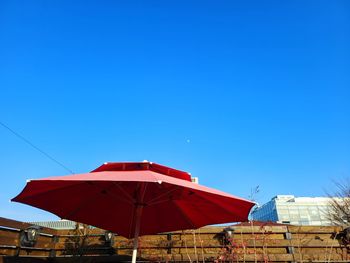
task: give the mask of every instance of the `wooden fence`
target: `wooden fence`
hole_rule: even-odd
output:
[[[212,262],[335,262],[350,262],[350,253],[347,246],[348,240],[342,233],[342,229],[335,227],[320,227],[277,225],[259,225],[252,224],[238,225],[227,231],[223,231],[223,227],[207,227],[195,230],[181,231],[140,237],[139,261],[170,262],[193,262],[197,263]],[[116,235],[109,243],[105,237],[105,231],[86,227],[69,230],[55,230],[48,228],[41,228],[35,244],[26,243],[26,236],[32,225],[0,217],[0,263],[7,262],[114,262],[130,261],[132,248],[132,241]]]

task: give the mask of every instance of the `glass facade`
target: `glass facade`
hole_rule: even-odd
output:
[[[290,224],[297,225],[331,225],[331,222],[327,218],[328,211],[330,198],[326,197],[296,197],[292,195],[279,195],[271,199],[271,201],[255,209],[251,214],[251,219],[259,221],[270,221],[280,223]]]

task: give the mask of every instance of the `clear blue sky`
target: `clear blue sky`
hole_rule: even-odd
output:
[[[106,161],[140,161],[145,159],[187,171],[200,178],[202,184],[247,198],[252,188],[259,185],[261,190],[255,198],[263,204],[276,194],[294,194],[298,196],[317,196],[325,194],[325,189],[332,188],[332,179],[342,179],[350,176],[350,1],[344,1],[185,1],[24,1],[2,0],[0,4],[0,121],[4,123],[77,173],[88,172]],[[65,170],[0,126],[0,161],[1,167],[0,216],[22,220],[45,220],[57,217],[25,205],[8,202],[24,187],[26,179],[68,174]]]

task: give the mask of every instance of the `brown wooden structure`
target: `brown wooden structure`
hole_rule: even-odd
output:
[[[347,246],[348,240],[341,234],[342,229],[335,227],[318,227],[279,225],[250,224],[233,226],[229,231],[223,231],[224,227],[207,227],[195,230],[190,230],[140,237],[139,261],[170,262],[193,262],[197,263],[212,262],[350,262],[350,253]],[[74,230],[56,230],[48,228],[41,228],[37,241],[33,246],[23,245],[23,238],[31,224],[0,218],[0,263],[7,262],[129,262],[132,251],[132,242],[120,236],[114,236],[111,242],[106,242],[105,231],[86,227],[78,228]]]

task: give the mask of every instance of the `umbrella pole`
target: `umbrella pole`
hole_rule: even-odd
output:
[[[135,229],[134,237],[133,246],[132,263],[136,263],[137,254],[138,244],[138,240],[140,229],[140,225],[142,209],[143,208],[141,205],[137,205],[136,207],[136,211],[135,216],[136,214]]]

